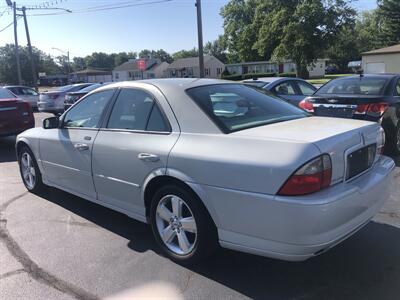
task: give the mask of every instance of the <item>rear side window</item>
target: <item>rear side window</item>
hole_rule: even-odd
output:
[[[278,84],[274,89],[275,93],[279,95],[294,95],[296,94],[295,89],[292,83],[293,82],[283,82],[285,83]]]
[[[350,94],[361,95],[383,95],[388,79],[386,78],[371,78],[359,76],[359,77],[346,78],[333,80],[327,83],[318,90],[317,94],[345,94],[352,95]]]
[[[398,95],[400,96],[400,78],[397,82],[396,88],[397,94]]]
[[[189,95],[200,107],[217,125],[223,132],[228,133],[253,127],[300,118],[308,116],[306,112],[282,100],[268,96],[268,95],[248,86],[236,84],[218,84],[193,88],[186,90]]]
[[[136,89],[122,89],[115,103],[108,122],[107,128],[113,129],[117,129],[146,131],[168,131],[168,127],[160,110],[152,96],[144,91]]]
[[[300,90],[303,95],[308,96],[313,95],[316,90],[317,89],[308,84],[300,81],[298,81],[297,84]]]

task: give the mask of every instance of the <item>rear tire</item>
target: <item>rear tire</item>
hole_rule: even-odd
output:
[[[396,128],[395,129],[395,133],[393,137],[394,138],[390,140],[390,148],[391,154],[396,155],[400,155],[400,121],[399,121]]]
[[[32,193],[36,193],[42,190],[45,186],[42,181],[41,173],[35,158],[31,150],[27,146],[23,146],[18,154],[18,159],[21,177],[24,184],[27,189]]]
[[[151,202],[150,215],[150,221],[153,233],[157,243],[166,255],[173,260],[182,264],[192,264],[212,254],[217,247],[217,230],[208,212],[199,198],[191,190],[175,185],[168,185],[160,188],[155,194]]]

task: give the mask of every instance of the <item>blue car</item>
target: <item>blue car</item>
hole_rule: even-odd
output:
[[[317,88],[312,85],[306,81],[302,79],[298,78],[284,77],[262,77],[264,78],[251,79],[242,81],[244,84],[258,87],[269,91],[273,94],[297,106],[304,99],[309,96],[313,95]]]

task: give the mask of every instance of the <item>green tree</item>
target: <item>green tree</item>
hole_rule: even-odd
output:
[[[204,54],[214,56],[222,62],[225,63],[227,62],[227,56],[226,49],[225,49],[222,36],[219,36],[217,40],[207,42],[205,46],[204,47]]]
[[[266,1],[259,9],[262,13],[257,12],[255,23],[261,25],[257,42],[253,47],[258,50],[260,55],[265,55],[273,49],[272,57],[278,60],[291,59],[296,63],[298,77],[309,78],[307,66],[312,63],[323,54],[325,49],[332,43],[333,43],[342,29],[353,25],[355,18],[355,11],[349,5],[347,1],[341,0],[292,0],[288,1],[280,0]],[[258,20],[259,15],[264,15],[263,20]]]
[[[85,59],[87,67],[106,70],[111,70],[114,68],[114,64],[115,54],[108,54],[101,52],[95,52],[90,55],[86,56]]]
[[[143,58],[144,57],[159,59],[163,62],[171,63],[173,60],[171,55],[163,49],[155,50],[154,50],[145,49],[140,52],[139,53],[139,57]]]
[[[378,0],[378,12],[379,16],[383,19],[383,37],[388,45],[396,44],[400,42],[400,0]]]
[[[279,61],[287,59],[293,60],[297,66],[298,76],[308,78],[307,66],[322,56],[325,50],[333,43],[344,27],[354,26],[355,12],[346,0],[231,0],[221,11],[224,21],[224,31],[223,40],[228,52],[228,60],[242,61],[275,59]]]
[[[222,46],[227,50],[227,59],[229,63],[238,62],[259,60],[263,60],[264,58],[253,46],[257,40],[257,32],[259,28],[253,23],[256,11],[256,7],[259,7],[264,2],[261,0],[232,0],[221,9],[221,15],[224,20],[223,26],[224,28],[224,33],[221,39]]]
[[[8,44],[0,48],[0,83],[7,84],[17,84],[18,82],[16,62],[15,53],[15,46],[11,44]],[[55,74],[60,72],[60,68],[54,61],[50,55],[48,55],[34,47],[33,48],[33,58],[36,66],[37,72],[43,72],[47,74]],[[30,60],[27,47],[19,47],[20,58],[21,72],[22,78],[24,83],[29,85],[33,84],[33,78],[31,70]]]
[[[175,60],[183,58],[194,57],[198,57],[198,49],[194,48],[190,50],[181,50],[177,52],[172,55],[173,60]]]
[[[74,57],[72,62],[71,65],[71,69],[74,71],[78,71],[86,69],[86,63],[85,58],[81,57]]]
[[[355,35],[351,36],[348,36],[348,39],[356,40],[357,44],[357,48],[360,53],[384,47],[388,45],[385,37],[383,31],[384,23],[382,19],[379,15],[378,10],[370,10],[362,13],[360,17],[357,18],[355,28]]]

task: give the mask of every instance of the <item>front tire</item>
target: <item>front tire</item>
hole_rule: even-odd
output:
[[[210,255],[216,249],[217,243],[217,230],[201,200],[190,190],[174,185],[169,185],[161,188],[156,192],[152,200],[150,211],[150,221],[153,233],[158,244],[165,254],[174,261],[184,264],[192,264]]]
[[[25,145],[18,153],[18,158],[20,170],[21,177],[23,182],[25,186],[29,191],[34,193],[38,192],[44,188],[44,185],[42,181],[42,177],[38,166],[35,158],[31,150]]]

